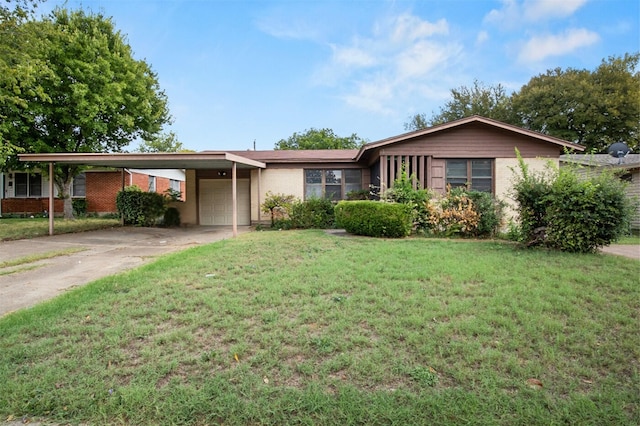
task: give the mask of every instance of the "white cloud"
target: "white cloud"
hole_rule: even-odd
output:
[[[526,0],[520,3],[516,0],[502,0],[502,7],[500,8],[491,10],[484,18],[485,22],[508,28],[518,28],[522,23],[541,22],[559,18],[565,18],[572,15],[588,1],[586,0]]]
[[[462,45],[448,38],[449,26],[446,20],[442,19],[432,22],[407,13],[402,13],[376,22],[372,29],[372,35],[355,37],[343,44],[330,44],[332,54],[328,62],[320,67],[313,76],[316,83],[332,87],[341,92],[338,96],[351,106],[355,108],[387,115],[392,113],[395,107],[403,103],[403,99],[435,92],[433,88],[451,75],[451,66],[463,52]]]
[[[377,62],[376,58],[369,52],[362,48],[355,46],[349,46],[341,47],[332,44],[331,47],[333,51],[332,63],[335,65],[339,65],[349,67],[354,67],[358,68],[363,67],[369,67],[373,65]]]
[[[480,45],[484,43],[489,40],[490,37],[487,31],[481,31],[477,34],[476,39],[476,45]]]
[[[524,18],[529,21],[537,21],[546,20],[552,18],[562,18],[573,15],[577,10],[585,4],[587,0],[529,0],[524,3],[523,8]]]
[[[419,17],[407,14],[404,14],[397,17],[393,20],[390,40],[395,43],[402,43],[411,42],[435,35],[439,34],[446,35],[449,31],[448,22],[444,19],[440,19],[434,23],[427,21],[422,21]]]
[[[570,29],[559,35],[551,35],[537,36],[530,39],[523,47],[518,57],[521,62],[536,62],[551,56],[559,56],[567,54],[584,47],[589,46],[599,41],[600,37],[597,33],[584,29]]]

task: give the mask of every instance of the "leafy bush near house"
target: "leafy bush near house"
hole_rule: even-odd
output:
[[[407,204],[382,202],[376,201],[363,200],[361,201],[340,201],[335,208],[336,225],[340,228],[344,228],[348,232],[358,235],[377,237],[400,238],[408,236],[412,229],[412,210]]]
[[[518,155],[521,175],[516,178],[514,189],[521,221],[523,240],[529,245],[544,245],[551,248],[571,252],[593,253],[600,247],[608,245],[627,233],[634,210],[634,205],[626,196],[626,183],[607,170],[595,176],[581,177],[573,167],[567,167],[559,170],[549,166],[545,172],[534,174],[529,172],[522,158]]]
[[[77,217],[85,217],[87,214],[88,203],[86,199],[87,198],[73,198],[72,201],[72,206],[74,214]]]
[[[168,207],[164,213],[163,221],[163,225],[167,227],[175,227],[180,226],[181,221],[180,216],[179,210],[174,207]]]
[[[451,236],[456,235],[468,237],[489,237],[495,235],[501,227],[504,207],[504,203],[497,200],[489,193],[477,191],[470,191],[465,188],[461,187],[452,189],[448,188],[446,195],[442,198],[434,198],[427,203],[429,231],[437,235]]]
[[[324,229],[333,228],[335,220],[335,214],[334,205],[331,200],[322,198],[313,198],[292,204],[291,217],[292,227],[295,228],[310,229],[308,228]]]
[[[266,213],[269,213],[271,218],[271,226],[275,227],[277,222],[281,222],[283,221],[288,222],[290,218],[292,206],[296,199],[295,195],[287,195],[280,193],[275,194],[270,191],[266,193],[265,201],[261,204],[261,210]],[[287,229],[290,228],[290,224],[288,224]]]
[[[144,226],[152,226],[156,224],[157,219],[163,217],[165,210],[165,196],[154,192],[144,192],[139,187],[132,185],[119,192],[116,198],[116,204],[118,211],[122,216],[125,224]]]
[[[412,224],[415,229],[419,231],[423,230],[429,227],[429,212],[427,208],[427,201],[430,197],[429,191],[425,189],[414,188],[413,183],[415,179],[414,175],[408,176],[404,163],[399,176],[394,182],[393,186],[383,192],[381,198],[386,201],[405,204],[411,209],[411,214]]]

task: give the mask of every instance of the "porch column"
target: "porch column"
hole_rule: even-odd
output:
[[[234,160],[232,163],[232,216],[233,214],[232,221],[232,231],[233,237],[237,237],[237,227],[238,221],[237,214],[238,216],[237,201],[237,164]]]
[[[54,235],[54,215],[55,211],[54,204],[54,163],[50,161],[49,166],[49,235]]]
[[[256,169],[258,173],[257,190],[257,223],[259,224],[261,220],[261,168]]]

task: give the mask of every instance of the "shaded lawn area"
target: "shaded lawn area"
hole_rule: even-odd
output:
[[[0,218],[0,241],[39,237],[49,235],[49,218]],[[54,218],[54,232],[57,234],[79,232],[108,228],[121,225],[120,219],[106,218],[80,218],[73,220],[66,220],[62,218]]]
[[[139,269],[97,281],[31,309],[0,318],[0,418],[44,417],[52,421],[109,424],[463,424],[541,425],[556,424],[640,424],[639,262],[615,256],[569,254],[519,249],[507,243],[421,239],[391,240],[334,236],[318,231],[255,232],[166,256]]]

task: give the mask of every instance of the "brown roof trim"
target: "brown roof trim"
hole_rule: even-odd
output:
[[[49,162],[71,164],[141,169],[190,169],[213,168],[229,165],[234,162],[245,168],[266,168],[265,164],[259,161],[223,151],[210,151],[197,153],[58,153],[36,154],[18,154],[19,161],[40,162]]]
[[[353,149],[351,150],[331,149],[329,150],[275,150],[253,151],[229,151],[230,153],[240,155],[244,157],[267,163],[318,163],[316,162],[324,163],[328,162],[339,163],[353,163],[356,155],[358,154],[358,150]]]
[[[358,162],[366,151],[382,147],[415,138],[450,129],[471,123],[477,122],[481,123],[534,138],[560,146],[578,151],[584,151],[585,147],[581,145],[540,133],[477,115],[471,116],[428,128],[406,133],[364,145],[359,151],[355,159]]]

